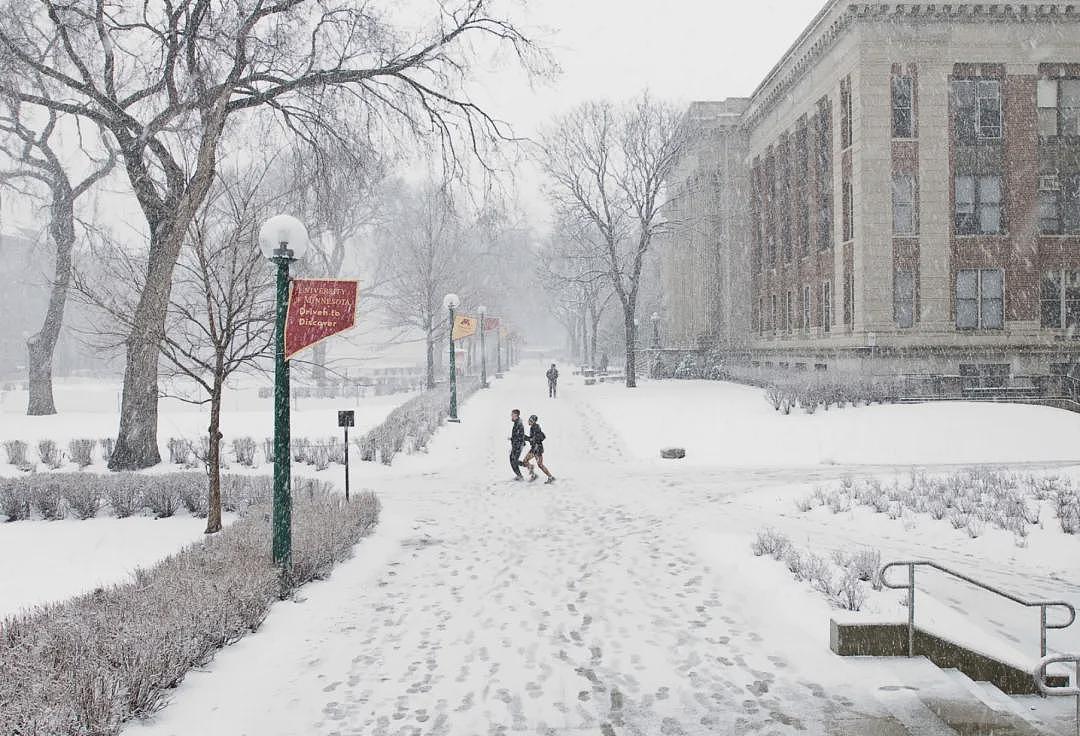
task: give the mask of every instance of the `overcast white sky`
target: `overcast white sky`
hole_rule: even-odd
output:
[[[532,0],[521,14],[528,27],[546,27],[550,32],[544,39],[557,57],[563,73],[554,81],[531,89],[521,74],[498,72],[484,75],[482,98],[502,118],[512,123],[517,134],[531,136],[552,116],[583,100],[594,98],[625,99],[647,88],[655,95],[682,104],[695,100],[748,96],[825,4],[823,0],[586,0]],[[545,212],[539,192],[539,178],[535,171],[519,169],[521,202],[530,213],[542,218]]]

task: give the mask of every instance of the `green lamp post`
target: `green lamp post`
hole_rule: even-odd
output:
[[[289,269],[292,262],[304,258],[309,244],[307,229],[299,220],[288,215],[278,215],[266,220],[259,232],[259,245],[264,256],[277,265],[276,286],[274,436],[274,468],[272,530],[272,556],[274,564],[286,571],[291,567],[291,495],[290,398],[289,365],[285,357],[285,332],[290,280]]]
[[[449,322],[449,382],[450,392],[449,415],[448,422],[461,422],[457,415],[456,365],[456,358],[453,334],[455,319],[455,311],[460,303],[460,298],[455,294],[451,293],[444,296],[444,307],[448,310]]]

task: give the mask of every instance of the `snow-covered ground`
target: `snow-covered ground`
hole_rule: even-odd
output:
[[[206,521],[180,512],[172,518],[133,517],[125,519],[106,517],[87,520],[37,521],[20,521],[0,525],[0,618],[38,604],[59,601],[102,585],[124,581],[135,568],[148,566],[203,537]]]
[[[60,600],[105,584],[126,579],[135,568],[150,565],[202,537],[206,521],[189,516],[181,510],[175,517],[157,520],[143,515],[119,520],[106,514],[92,520],[22,521],[0,524],[0,617],[40,603]],[[0,419],[0,440],[19,439],[30,443],[30,460],[36,460],[36,440],[53,439],[66,451],[67,440],[80,437],[99,438],[113,436],[118,418],[114,400],[117,387],[96,382],[61,382],[57,391],[60,414],[47,417],[25,417],[25,400],[6,395]],[[407,393],[345,400],[300,400],[293,409],[293,437],[321,438],[339,435],[336,411],[347,407],[357,411],[353,438],[382,421],[391,410],[411,397]],[[273,434],[271,411],[260,408],[256,390],[248,390],[228,398],[222,420],[227,443],[231,436],[251,436],[260,440]],[[159,438],[165,460],[165,446],[170,437],[198,438],[206,429],[205,409],[167,399],[161,403]],[[334,465],[321,473],[305,466],[294,466],[297,474],[311,475],[339,484],[343,475],[341,465]],[[354,467],[352,479],[358,488],[368,474],[382,469],[365,463],[365,471]],[[0,450],[0,475],[18,475],[18,471]],[[164,464],[147,472],[174,470],[178,467]],[[104,471],[100,461],[88,471]],[[62,470],[75,471],[70,463]],[[259,450],[255,460],[263,461]]]
[[[852,473],[907,473],[906,463],[1073,462],[1080,416],[1016,406],[957,405],[844,409],[810,417],[777,417],[754,389],[711,383],[649,383],[632,392],[615,386],[584,387],[567,375],[557,400],[547,399],[541,365],[533,361],[463,404],[462,423],[440,429],[427,454],[402,458],[389,469],[364,466],[359,471],[384,502],[384,523],[329,580],[304,589],[304,601],[274,607],[262,632],[221,653],[205,671],[191,674],[177,690],[174,703],[127,734],[371,734],[586,733],[613,734],[818,733],[849,734],[954,733],[917,722],[910,688],[956,694],[926,663],[847,660],[828,652],[828,620],[834,611],[820,595],[793,580],[782,564],[750,555],[755,530],[770,524],[821,550],[871,543],[887,557],[933,556],[1021,594],[1062,596],[1080,603],[1074,538],[1058,540],[1054,560],[1034,538],[1027,548],[958,536],[951,528],[867,518],[860,510],[839,516],[797,512],[792,500],[814,483],[831,484]],[[505,461],[511,407],[540,415],[555,486],[511,483]],[[978,610],[982,631],[1016,637],[1010,644],[1029,652],[1032,623],[996,601],[984,601],[962,587],[933,582],[919,594],[937,599],[938,609]],[[659,446],[685,444],[690,462],[659,461]],[[1053,634],[1053,647],[1071,646],[1071,634]],[[977,428],[979,438],[962,441],[956,435]]]
[[[1080,463],[1080,415],[1046,407],[968,402],[893,405],[821,410],[810,416],[798,409],[785,416],[773,409],[760,389],[737,384],[707,381],[651,381],[642,383],[629,395],[623,386],[605,383],[587,388],[588,401],[622,437],[631,456],[660,463],[659,448],[671,445],[684,446],[688,452],[683,464],[711,467],[802,467],[823,464],[877,464],[884,465],[1048,462],[1069,461]]]

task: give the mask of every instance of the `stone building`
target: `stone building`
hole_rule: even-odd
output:
[[[726,348],[745,347],[750,330],[749,283],[740,277],[749,269],[746,199],[748,195],[745,136],[739,123],[749,101],[741,97],[722,101],[692,103],[684,119],[688,144],[670,178],[669,203],[664,214],[669,224],[660,241],[666,335],[665,342],[678,347],[716,346]]]
[[[746,146],[749,269],[741,274],[751,304],[749,350],[737,358],[796,369],[858,369],[865,373],[963,375],[994,385],[1008,376],[1041,375],[1062,370],[1080,344],[1073,339],[1080,320],[1080,7],[1063,3],[871,3],[831,0],[755,91],[738,121]]]

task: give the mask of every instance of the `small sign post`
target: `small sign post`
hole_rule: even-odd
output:
[[[344,456],[345,478],[345,497],[347,502],[349,501],[350,491],[349,466],[349,428],[355,426],[354,416],[355,412],[352,410],[342,410],[338,412],[338,426],[344,429]]]

